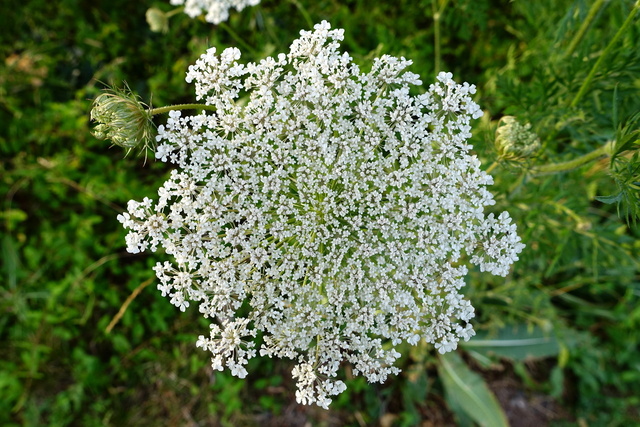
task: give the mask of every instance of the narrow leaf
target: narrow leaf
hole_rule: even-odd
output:
[[[461,347],[471,350],[484,356],[494,355],[518,361],[522,361],[529,358],[540,358],[558,355],[560,350],[556,337],[547,335],[539,326],[529,330],[526,325],[517,325],[515,326],[510,326],[500,329],[496,334],[491,336],[487,333],[480,332],[473,338],[469,342],[461,343]]]
[[[502,409],[482,378],[477,374],[470,370],[457,353],[452,352],[439,356],[440,363],[438,367],[439,375],[443,383],[448,401],[451,401],[451,408],[460,410],[468,417],[472,419],[481,426],[500,427],[508,427],[507,419]]]
[[[606,204],[610,204],[619,203],[622,199],[622,197],[623,193],[621,192],[615,195],[605,196],[596,196],[595,199],[601,202]]]

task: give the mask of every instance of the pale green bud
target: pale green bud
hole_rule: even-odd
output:
[[[138,146],[142,148],[153,147],[155,130],[152,120],[152,115],[146,105],[141,102],[139,97],[131,92],[128,87],[124,89],[109,89],[97,96],[93,103],[93,107],[91,111],[91,119],[98,123],[93,130],[94,137],[111,140],[114,144],[130,150]]]
[[[153,7],[146,10],[146,20],[149,25],[150,29],[154,32],[158,32],[167,33],[169,28],[168,23],[168,14],[157,8]]]
[[[537,153],[541,146],[539,138],[535,132],[531,131],[531,126],[528,122],[524,125],[518,122],[516,118],[512,116],[505,116],[500,119],[496,132],[495,147],[500,157],[506,160],[517,161],[524,160],[533,156]]]

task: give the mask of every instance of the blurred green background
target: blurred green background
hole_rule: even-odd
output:
[[[637,146],[637,114],[640,110],[640,24],[637,16],[618,40],[613,38],[633,9],[635,1],[539,0],[399,0],[394,2],[353,0],[269,0],[231,15],[229,22],[216,26],[178,13],[170,18],[166,33],[152,33],[144,17],[148,8],[173,11],[168,1],[3,0],[0,15],[0,210],[1,229],[0,334],[0,425],[147,425],[224,426],[383,425],[470,425],[482,421],[468,404],[471,395],[487,398],[489,391],[512,425],[631,425],[640,422],[640,293],[638,228],[615,205],[600,202],[595,197],[620,194],[620,180],[605,158],[565,173],[539,176],[530,172],[537,167],[576,158],[610,141],[626,137]],[[344,371],[348,388],[327,410],[296,405],[289,362],[258,358],[251,361],[246,381],[210,369],[207,353],[195,348],[195,339],[209,327],[193,308],[182,314],[156,292],[152,267],[164,254],[131,255],[125,252],[124,231],[115,219],[129,200],[153,197],[170,170],[167,165],[129,155],[90,135],[90,102],[107,83],[126,84],[155,106],[194,101],[194,90],[183,81],[188,66],[209,47],[239,46],[247,62],[285,51],[301,30],[324,19],[345,30],[344,48],[361,64],[385,53],[409,58],[427,86],[439,69],[478,86],[477,101],[487,114],[475,123],[473,144],[486,169],[493,163],[495,211],[509,210],[527,247],[506,280],[472,270],[465,293],[477,310],[478,337],[445,359],[426,346],[402,347],[401,374],[379,386],[351,376],[348,366]],[[505,114],[531,124],[544,146],[536,156],[507,162],[498,158],[493,143],[498,120]],[[589,72],[603,54],[607,56],[578,102],[573,102]],[[631,154],[615,164],[637,174]],[[629,191],[624,195],[633,203],[639,195]],[[583,22],[591,22],[583,36],[580,31]]]

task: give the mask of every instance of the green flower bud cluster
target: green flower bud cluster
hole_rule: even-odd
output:
[[[99,95],[94,101],[90,119],[98,123],[93,130],[94,136],[100,139],[109,139],[116,145],[130,150],[135,147],[147,148],[154,146],[155,127],[152,121],[152,114],[148,106],[141,102],[139,97],[131,92],[129,88],[123,89],[110,89]]]
[[[514,116],[505,116],[500,119],[496,133],[495,146],[500,158],[504,160],[513,161],[522,161],[535,155],[541,147],[540,140],[536,133],[531,131],[531,125],[528,123],[521,125]]]

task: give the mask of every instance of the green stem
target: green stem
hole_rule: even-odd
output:
[[[499,163],[500,162],[496,161],[489,166],[485,172],[488,174],[492,172],[499,164]]]
[[[434,62],[435,62],[434,66],[436,75],[440,72],[441,68],[441,41],[440,20],[449,0],[443,0],[439,8],[437,8],[435,0],[434,0],[432,4],[433,11],[434,29],[434,51],[435,57]]]
[[[595,63],[586,79],[584,81],[578,93],[573,100],[570,105],[571,108],[575,107],[586,93],[599,68],[618,41],[627,31],[632,22],[635,15],[640,8],[640,0],[634,4],[634,5],[627,18],[613,38]]]
[[[184,10],[184,6],[181,6],[165,14],[166,18],[169,18],[176,14],[181,12]]]
[[[593,4],[588,13],[587,16],[574,37],[571,42],[565,54],[566,58],[567,57],[571,56],[575,51],[577,47],[582,40],[588,29],[594,20],[597,14],[607,0],[596,0]]]
[[[254,49],[228,25],[224,22],[222,22],[218,25],[230,34],[232,38],[246,50],[250,52],[256,58],[258,55],[257,51]]]
[[[152,116],[166,113],[173,110],[191,110],[189,109],[216,111],[216,107],[209,105],[194,103],[191,104],[181,104],[155,108],[148,110],[148,111]]]
[[[290,0],[291,3],[299,10],[306,22],[308,27],[312,29],[314,25],[314,23],[309,14],[307,11],[298,0]]]
[[[604,157],[609,156],[614,145],[614,142],[610,141],[601,147],[591,152],[570,161],[546,165],[535,168],[531,171],[534,176],[547,175],[565,172],[577,168],[597,159]]]

